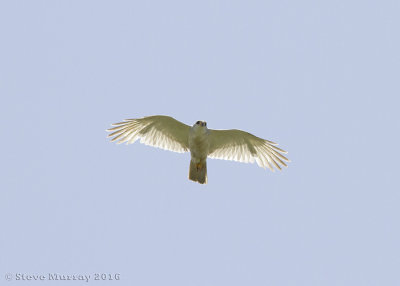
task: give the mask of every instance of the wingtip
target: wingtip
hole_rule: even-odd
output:
[[[126,120],[122,121],[124,122],[112,123],[111,126],[117,126],[121,125],[126,124]]]

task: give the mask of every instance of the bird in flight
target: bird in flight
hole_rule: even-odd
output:
[[[235,129],[227,130],[215,130],[207,128],[207,123],[203,121],[197,121],[193,126],[189,126],[169,116],[157,115],[145,117],[138,119],[125,119],[123,122],[112,124],[113,128],[107,129],[110,133],[107,137],[113,137],[110,141],[117,141],[117,144],[124,143],[131,144],[140,138],[140,143],[180,153],[191,152],[191,158],[189,170],[189,179],[196,182],[203,184],[207,183],[207,157],[211,158],[237,161],[247,163],[255,161],[259,166],[265,169],[267,167],[274,172],[274,167],[281,170],[281,166],[287,166],[288,159],[281,153],[288,153],[277,147],[274,142],[257,137],[247,132]]]

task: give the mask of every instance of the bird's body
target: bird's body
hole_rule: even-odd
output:
[[[188,140],[190,152],[191,152],[191,159],[196,163],[200,160],[206,160],[206,159],[208,155],[210,143],[209,140],[209,133],[210,133],[206,126],[207,125],[201,125],[205,123],[201,122],[201,121],[197,121],[201,123],[197,123],[193,126],[190,129]]]
[[[262,139],[244,131],[234,129],[230,130],[216,130],[208,129],[205,121],[198,121],[191,127],[176,120],[171,117],[158,115],[146,117],[139,119],[127,119],[119,123],[113,124],[114,127],[106,130],[112,132],[108,137],[115,137],[111,140],[120,143],[133,143],[139,139],[141,143],[180,153],[190,151],[191,157],[189,172],[189,179],[198,182],[202,184],[207,183],[207,163],[206,161],[208,157],[243,162],[252,162],[256,161],[259,166],[264,168],[267,167],[273,171],[274,167],[281,169],[280,165],[287,166],[284,161],[290,161],[280,153],[288,153],[274,145],[277,143]]]
[[[207,169],[206,160],[209,153],[209,148],[210,144],[209,139],[209,131],[206,126],[206,122],[198,121],[192,126],[190,130],[188,139],[189,143],[189,147],[191,155],[191,159],[189,171],[189,179],[196,181],[200,183],[207,183]]]

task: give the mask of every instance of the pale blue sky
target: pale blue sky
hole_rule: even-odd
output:
[[[112,284],[90,281],[94,285],[172,285],[176,286],[243,285],[386,285],[400,285],[399,174],[399,159],[400,29],[399,1],[1,1],[0,6],[0,57],[1,131],[0,254],[1,286],[7,273],[45,274],[49,273],[72,274],[121,273],[121,280]],[[254,165],[208,159],[209,184],[204,186],[187,180],[190,154],[178,154],[140,145],[114,145],[107,140],[105,130],[113,121],[164,113],[191,125],[198,120],[206,120],[210,129],[238,128],[279,143],[292,161],[285,171],[272,173]],[[48,282],[30,283],[41,285],[56,285]],[[82,285],[71,280],[68,285]]]

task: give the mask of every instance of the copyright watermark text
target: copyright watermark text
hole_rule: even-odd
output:
[[[73,274],[51,273],[39,274],[17,273],[5,273],[5,280],[10,281],[14,280],[15,281],[83,281],[87,282],[92,281],[102,281],[106,280],[110,281],[113,280],[117,281],[120,280],[121,276],[119,273],[102,273],[80,274]]]

